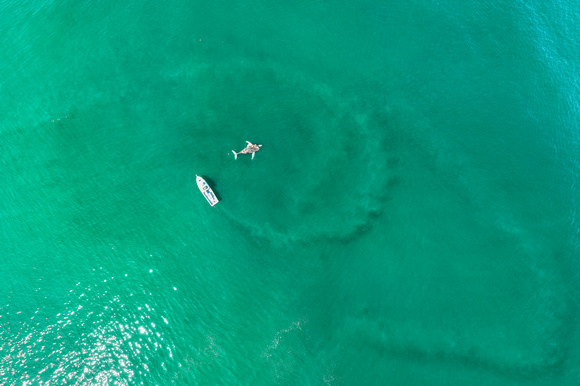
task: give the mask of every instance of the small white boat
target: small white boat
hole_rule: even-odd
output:
[[[212,207],[219,202],[219,201],[213,191],[207,183],[202,177],[196,175],[196,180],[198,187],[204,196]]]

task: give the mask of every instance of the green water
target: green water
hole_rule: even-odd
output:
[[[578,320],[580,156],[579,10],[574,4],[480,0],[473,3],[414,1],[403,4],[379,2],[207,2],[17,1],[0,1],[0,257],[0,381],[8,385],[45,384],[452,385],[575,385],[580,379]],[[205,177],[222,201],[210,208],[195,185],[195,174]],[[246,140],[264,145],[254,158],[230,153],[243,149]]]

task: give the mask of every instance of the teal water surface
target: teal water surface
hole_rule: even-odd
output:
[[[2,385],[47,384],[450,385],[576,385],[580,380],[579,300],[580,204],[580,86],[578,74],[580,10],[574,3],[492,1],[330,2],[196,1],[7,1],[0,2],[0,268],[0,378]],[[196,173],[208,181],[222,202],[211,208],[195,186]],[[243,149],[246,140],[264,145],[253,160],[230,153]]]

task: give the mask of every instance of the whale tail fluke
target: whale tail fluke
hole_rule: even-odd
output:
[[[237,159],[237,155],[240,153],[236,153],[236,152],[232,150],[233,154],[234,152],[235,159]]]

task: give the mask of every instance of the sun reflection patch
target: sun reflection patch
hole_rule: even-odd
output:
[[[0,347],[0,383],[16,379],[22,384],[114,384],[127,385],[151,376],[152,371],[167,372],[167,362],[171,361],[173,346],[167,336],[168,320],[158,312],[154,296],[150,293],[129,297],[130,292],[118,292],[121,287],[114,277],[98,280],[99,284],[77,285],[67,293],[67,300],[59,310],[51,315],[42,308],[30,312],[27,320],[15,327],[3,322],[3,318],[14,311],[0,308],[0,324],[5,328],[0,334],[4,339]],[[159,363],[153,362],[153,358],[163,360]],[[19,329],[14,334],[11,329]],[[124,302],[130,298],[132,302]]]

